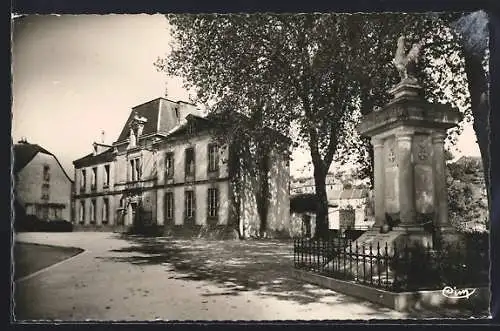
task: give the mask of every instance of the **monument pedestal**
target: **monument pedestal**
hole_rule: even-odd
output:
[[[356,240],[358,247],[372,245],[372,250],[379,246],[382,251],[387,244],[389,252],[408,246],[420,245],[426,247],[433,247],[437,240],[443,241],[444,244],[458,240],[460,236],[448,223],[448,208],[446,182],[446,170],[444,152],[444,140],[448,129],[457,125],[463,116],[456,110],[446,105],[429,103],[422,98],[421,87],[415,78],[408,78],[403,80],[389,91],[394,97],[385,107],[364,116],[357,130],[364,136],[371,137],[374,150],[374,191],[375,223],[373,228]],[[389,232],[383,233],[379,230],[385,225],[390,228]],[[434,226],[428,228],[425,224]]]
[[[385,255],[387,247],[387,254],[392,256],[394,252],[394,249],[401,252],[405,247],[411,248],[416,246],[427,247],[433,247],[433,235],[420,227],[410,228],[397,228],[397,227],[386,233],[380,233],[380,231],[376,229],[369,230],[359,237],[355,242],[360,250],[360,254],[362,251],[361,247],[365,246],[365,252],[369,250],[371,245],[372,251],[376,255],[379,248],[380,250],[380,254]]]

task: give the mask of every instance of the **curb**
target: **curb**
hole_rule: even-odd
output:
[[[78,253],[75,255],[62,261],[56,263],[46,267],[35,272],[20,278],[14,281],[14,283],[18,284],[19,283],[32,278],[42,273],[58,266],[64,263],[90,252],[87,250],[83,250],[82,252]],[[55,246],[58,247],[65,247],[63,246]]]

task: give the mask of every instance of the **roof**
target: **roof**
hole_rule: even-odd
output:
[[[245,123],[251,119],[242,114],[235,112],[231,112],[230,114],[212,113],[207,114],[209,115],[195,114],[192,113],[186,116],[185,120],[181,122],[171,130],[167,133],[167,138],[173,138],[185,135],[187,133],[189,125],[194,123],[197,130],[203,130],[213,128],[221,128],[221,126],[226,126],[233,124],[235,120],[239,120]],[[286,142],[290,142],[289,138],[269,128],[265,127],[264,129],[275,134]]]
[[[335,200],[354,199],[360,199],[364,198],[368,196],[368,190],[366,189],[359,189],[353,188],[355,189],[349,189],[337,190],[331,191],[330,195],[329,196],[329,200]]]
[[[74,161],[73,162],[75,168],[79,168],[93,165],[111,161],[114,160],[114,148],[110,148],[96,155],[92,153],[89,154],[81,158]]]
[[[455,162],[458,163],[470,162],[481,163],[482,165],[482,158],[479,156],[462,156]]]
[[[31,144],[23,142],[14,145],[14,172],[17,173],[21,170],[39,153],[47,154],[53,156],[53,154],[37,144]]]
[[[72,180],[68,175],[65,170],[60,163],[56,156],[44,148],[37,144],[31,144],[27,142],[21,142],[14,145],[14,174],[16,174],[22,170],[38,153],[46,154],[54,157],[57,162],[68,179],[72,182]]]
[[[191,113],[199,112],[195,105],[181,101],[174,101],[160,97],[160,98],[155,99],[133,107],[125,124],[116,142],[121,142],[127,140],[129,137],[129,125],[135,116],[143,117],[147,120],[144,124],[142,135],[147,135],[157,133],[161,133],[165,134],[178,124],[180,119],[184,118]],[[179,114],[179,118],[175,117]]]

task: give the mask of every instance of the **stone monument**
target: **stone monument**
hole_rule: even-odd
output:
[[[450,241],[458,241],[458,233],[453,229],[448,220],[448,208],[444,148],[444,143],[448,129],[457,125],[462,119],[462,114],[448,105],[427,102],[422,95],[422,88],[415,75],[421,44],[414,44],[412,49],[405,56],[404,47],[404,36],[398,39],[398,46],[393,63],[401,76],[401,81],[388,91],[393,97],[387,105],[364,116],[358,126],[359,133],[370,138],[374,149],[374,203],[375,223],[372,229],[363,234],[357,241],[359,246],[372,244],[375,248],[378,243],[382,249],[387,243],[390,248],[417,243],[431,246],[439,240]]]

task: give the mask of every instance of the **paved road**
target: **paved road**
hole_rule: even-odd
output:
[[[159,260],[155,263],[131,263],[128,258],[140,259],[141,253],[128,249],[134,244],[114,234],[108,233],[75,232],[71,233],[23,233],[16,236],[17,241],[64,246],[80,247],[87,250],[76,257],[48,269],[32,277],[18,282],[15,286],[16,320],[66,320],[71,321],[94,320],[201,320],[315,320],[397,318],[406,318],[405,314],[308,284],[301,284],[301,292],[317,298],[316,302],[296,300],[298,293],[291,297],[288,292],[272,293],[264,287],[235,291],[239,286],[231,277],[223,284],[207,279],[199,280],[187,277],[167,259]],[[293,282],[284,275],[278,279],[271,273],[267,283]],[[157,252],[145,252],[143,256],[150,259],[161,254]],[[228,286],[232,286],[233,291],[228,291]]]

